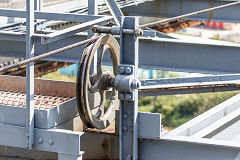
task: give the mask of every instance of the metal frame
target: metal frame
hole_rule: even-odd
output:
[[[138,122],[138,90],[134,90],[131,94],[129,93],[125,93],[125,98],[128,94],[129,95],[133,101],[131,101],[121,100],[120,105],[120,119],[119,126],[120,126],[119,133],[120,131],[119,138],[120,146],[119,155],[119,159],[134,160],[138,159]],[[138,38],[133,34],[129,35],[125,34],[124,35],[123,32],[121,34],[120,44],[121,52],[121,59],[120,63],[126,65],[133,65],[134,67],[135,68],[131,71],[133,74],[133,78],[138,78]],[[133,17],[125,17],[122,19],[122,32],[124,29],[130,29],[135,30],[136,27],[137,29],[138,23],[139,23],[137,18]],[[124,71],[125,70],[126,70],[131,67],[125,67]]]
[[[139,24],[138,19],[134,17],[123,17],[120,26],[121,11],[115,2],[107,0],[109,6],[113,17],[96,15],[98,2],[89,0],[89,15],[83,15],[68,13],[53,13],[41,11],[41,0],[35,1],[27,0],[27,11],[4,9],[0,9],[0,15],[2,16],[26,18],[26,34],[10,32],[0,32],[1,39],[0,44],[2,52],[0,55],[23,57],[29,58],[47,51],[84,39],[86,39],[86,35],[75,35],[75,34],[89,29],[96,24],[105,24],[114,18],[121,28],[120,36],[115,37],[120,38],[121,52],[121,67],[132,68],[133,78],[138,79],[138,66],[181,71],[194,71],[205,73],[239,73],[239,69],[238,54],[240,46],[232,43],[226,43],[217,41],[199,42],[198,39],[190,40],[183,40],[178,37],[162,35],[156,32],[147,31],[142,37],[138,37],[134,34],[125,34],[122,30],[127,29],[134,30],[138,28]],[[229,115],[217,122],[216,119],[223,116],[226,112],[222,115],[223,112],[226,107],[217,107],[210,112],[206,113],[202,117],[212,121],[214,125],[206,126],[205,123],[197,118],[190,123],[185,124],[188,128],[181,127],[173,131],[166,136],[162,133],[161,118],[160,114],[138,113],[138,96],[144,96],[191,93],[201,92],[220,91],[238,90],[240,77],[237,75],[227,75],[209,76],[194,78],[163,79],[157,80],[145,80],[141,81],[143,86],[130,92],[121,92],[125,98],[121,99],[121,103],[119,117],[119,158],[124,160],[147,159],[159,159],[160,157],[172,159],[177,156],[181,159],[192,159],[200,150],[205,153],[197,156],[204,158],[209,159],[215,155],[220,159],[233,159],[239,156],[238,154],[240,146],[237,142],[208,139],[203,138],[216,134],[235,123],[239,120],[239,110],[236,109],[239,100],[239,96],[233,98],[233,104],[227,107]],[[33,101],[34,93],[34,64],[32,63],[27,66],[26,94],[27,92],[26,126],[21,126],[5,124],[0,124],[0,133],[7,136],[0,137],[0,144],[3,145],[16,147],[33,149],[53,152],[57,152],[59,159],[77,160],[82,158],[83,152],[80,151],[80,138],[83,132],[75,132],[57,129],[41,129],[34,127],[34,105]],[[34,27],[35,19],[40,19],[81,22],[85,23],[59,31],[47,34],[34,34]],[[53,60],[73,62],[78,61],[80,56],[79,51],[83,48],[70,51],[68,55],[64,53],[48,58],[48,60]],[[226,14],[216,14],[210,13],[211,18],[219,20],[229,18]],[[167,17],[178,13],[169,11],[175,10],[177,5],[170,5],[170,10],[163,10]],[[208,5],[207,0],[198,2],[187,0],[183,4],[196,4],[200,3],[204,6]],[[137,9],[142,7],[141,3],[135,10],[130,10],[132,5],[122,10],[125,12],[141,13]],[[230,15],[230,21],[239,21],[238,17]],[[158,2],[145,2],[147,8]],[[206,15],[194,17],[192,19],[206,19]],[[204,131],[195,131],[200,123]],[[190,134],[190,131],[194,131],[193,137],[186,137],[186,134]],[[183,3],[176,0],[172,0],[171,4]],[[103,63],[109,64],[108,56]],[[221,4],[226,2],[218,1],[213,3]],[[180,148],[183,154],[177,155]],[[234,11],[238,11],[240,7],[235,7]],[[9,48],[13,44],[16,46],[17,50],[13,47]],[[156,10],[151,10],[150,16]],[[216,13],[222,13],[222,11],[216,11]],[[23,37],[26,36],[26,43]],[[188,124],[195,124],[189,127]],[[187,155],[191,150],[192,154]],[[189,11],[190,7],[184,11]],[[62,39],[67,40],[62,43]],[[15,133],[19,133],[17,137]]]

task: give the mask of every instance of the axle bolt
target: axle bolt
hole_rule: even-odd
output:
[[[50,145],[53,145],[54,142],[53,139],[49,139],[48,142]]]
[[[126,94],[125,96],[126,100],[131,100],[132,96],[130,94]]]
[[[134,81],[133,81],[131,85],[132,89],[137,89],[141,86],[141,82],[138,80]]]
[[[126,67],[125,70],[126,73],[129,74],[130,74],[132,70],[131,69],[130,67]]]
[[[129,155],[127,155],[125,159],[126,160],[132,160],[131,156]]]
[[[125,69],[124,67],[119,67],[119,73],[122,74],[124,73]]]
[[[123,129],[123,131],[128,131],[128,127],[126,126],[124,126]]]
[[[119,95],[119,99],[124,99],[125,95],[124,97],[124,94],[120,93]]]
[[[41,138],[39,138],[38,141],[39,143],[43,143],[45,141]]]

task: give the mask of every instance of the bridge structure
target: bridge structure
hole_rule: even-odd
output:
[[[234,160],[240,159],[239,128],[240,112],[239,108],[240,100],[239,94],[233,97],[168,133],[164,132],[161,122],[161,114],[138,112],[138,97],[230,91],[239,90],[239,82],[240,78],[238,61],[240,45],[230,42],[192,38],[170,35],[154,30],[156,26],[177,21],[215,21],[240,22],[239,12],[240,6],[238,1],[226,0],[217,1],[207,0],[196,1],[192,0],[116,0],[110,0],[100,1],[96,0],[82,1],[75,0],[56,5],[45,10],[41,0],[26,0],[26,10],[0,9],[0,16],[22,18],[17,22],[11,23],[0,27],[0,63],[4,58],[19,59],[12,64],[1,66],[0,73],[7,70],[21,67],[26,64],[26,78],[3,75],[0,76],[0,146],[7,146],[4,151],[0,151],[2,157],[41,159],[75,160],[86,159],[116,159],[129,160],[180,159],[184,160],[203,159]],[[71,63],[79,63],[79,70],[77,83],[35,79],[34,69],[35,61],[40,59],[45,61]],[[138,68],[146,68],[175,71],[203,73],[208,75],[200,77],[175,78],[147,80],[138,81]],[[154,24],[140,25],[138,16],[158,17],[167,18]],[[101,64],[113,66],[113,73],[101,73]],[[75,24],[59,30],[49,27],[56,24],[63,25],[70,22]],[[115,130],[105,129],[115,118]],[[106,99],[110,99],[109,109],[105,112],[103,108]],[[201,14],[187,15],[209,8],[213,8]],[[234,3],[233,5],[219,9],[213,9],[214,7],[225,6]],[[105,50],[107,54],[103,56]]]

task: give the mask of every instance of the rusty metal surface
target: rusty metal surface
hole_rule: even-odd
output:
[[[47,80],[35,79],[35,108],[42,110],[43,108],[44,110],[49,109],[58,106],[63,103],[66,102],[75,97],[75,83],[71,82],[67,82],[57,81]],[[0,104],[8,106],[26,107],[26,96],[25,92],[26,88],[26,82],[25,78],[21,77],[4,76],[0,76]]]
[[[65,67],[72,64],[73,63],[61,62],[56,62],[44,61],[40,61],[35,63],[35,72],[34,77],[40,77],[49,73],[56,71],[60,68]],[[26,65],[25,65],[18,68],[14,68],[9,70],[5,72],[1,72],[0,75],[6,75],[17,76],[21,76],[25,77],[26,75]],[[8,62],[4,62],[5,65],[1,64],[3,65],[0,64],[0,68],[9,64]],[[14,61],[13,63],[9,63],[12,64],[17,62],[19,61]]]
[[[32,62],[35,62],[46,58],[60,53],[65,52],[72,49],[88,44],[91,44],[96,42],[100,37],[101,36],[96,35],[88,39],[78,42],[75,43],[67,46],[65,46],[61,48],[48,52],[45,53],[28,59],[15,63],[5,66],[1,68],[0,69],[0,73],[2,73],[8,71],[8,70],[21,67]]]
[[[177,21],[170,22],[168,23],[155,25],[150,27],[152,29],[165,33],[172,33],[186,28],[195,26],[200,25],[206,22],[204,21],[188,20],[175,20]]]
[[[119,147],[119,138],[117,135],[111,134],[107,134],[95,132],[87,132],[81,136],[81,148],[84,152],[83,156],[83,160],[115,160],[119,159],[119,155],[118,151]]]
[[[212,88],[212,89],[214,93],[214,88],[219,87],[239,87],[239,85],[235,84],[218,84],[214,85],[202,85],[204,86],[200,85],[191,86],[175,87],[161,88],[145,89],[141,89],[138,91],[142,92],[146,92],[153,91],[151,92],[157,91],[170,90],[174,90],[189,89],[193,89],[208,88]]]
[[[61,104],[70,100],[72,98],[54,96],[42,95],[35,95],[34,99],[35,101],[35,108],[41,110],[45,110],[53,108],[60,105]],[[26,107],[26,94],[17,92],[5,91],[0,91],[0,103],[1,105],[10,106],[22,107]]]
[[[40,95],[47,95],[63,97],[68,97],[72,98],[76,97],[76,91],[75,93],[76,88],[76,84],[74,82],[70,82],[56,81],[51,80],[35,79],[35,94]],[[0,90],[5,91],[12,91],[21,93],[25,93],[26,91],[26,79],[23,77],[3,76],[4,75],[0,76]]]

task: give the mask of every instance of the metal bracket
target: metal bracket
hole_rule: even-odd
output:
[[[121,28],[117,26],[108,27],[95,25],[94,27],[93,25],[92,31],[95,33],[105,33],[115,35],[120,35]],[[135,34],[136,37],[139,37],[143,35],[143,30],[139,28],[135,28],[137,29],[124,29],[122,30],[123,34]]]
[[[141,84],[141,82],[137,79],[134,78],[135,68],[133,65],[129,65],[123,64],[119,66],[119,74],[116,76],[115,81],[115,89],[119,91],[119,96],[117,97],[121,100],[132,101],[136,100],[134,98],[134,90],[139,88]]]

